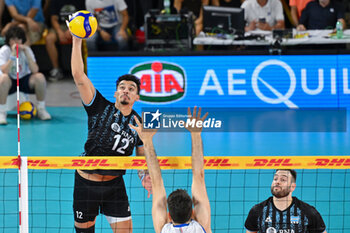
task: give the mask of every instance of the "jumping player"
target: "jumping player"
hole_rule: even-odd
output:
[[[76,85],[78,89],[88,116],[88,137],[85,144],[83,156],[130,156],[133,152],[133,150],[136,146],[136,155],[144,155],[143,144],[138,135],[130,129],[129,124],[135,125],[135,119],[140,119],[140,116],[132,109],[135,102],[139,100],[140,82],[138,78],[129,74],[119,77],[116,83],[116,90],[114,96],[117,100],[113,103],[104,98],[98,90],[93,85],[84,72],[84,66],[81,53],[82,40],[73,36],[72,53],[71,61],[72,73]],[[127,233],[132,232],[132,224],[130,208],[123,178],[126,170],[77,170],[75,174],[74,197],[73,210],[74,208],[75,228],[77,233],[94,233],[95,223],[96,216],[101,212],[105,215],[114,233]],[[149,177],[146,173],[146,178],[142,179],[142,183],[151,193],[151,186]]]

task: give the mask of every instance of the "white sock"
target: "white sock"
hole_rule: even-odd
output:
[[[44,109],[45,107],[45,101],[37,101],[37,108],[40,109]]]
[[[0,104],[0,113],[6,113],[7,111],[6,112],[7,108],[6,104]]]

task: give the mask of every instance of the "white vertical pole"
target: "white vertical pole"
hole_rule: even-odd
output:
[[[20,181],[20,229],[20,233],[29,233],[28,216],[28,212],[29,214],[28,207],[28,174],[27,161],[27,157],[21,157]]]
[[[19,193],[19,229],[20,233],[28,233],[28,178],[27,161],[27,157],[21,157],[20,136],[20,125],[19,102],[19,52],[18,43],[16,46],[16,62],[17,84],[17,117],[18,139],[18,163]]]

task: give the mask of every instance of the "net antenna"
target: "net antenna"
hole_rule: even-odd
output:
[[[18,191],[19,199],[19,233],[28,233],[28,178],[27,161],[27,157],[21,157],[20,136],[20,121],[19,98],[19,48],[17,43],[16,46],[16,62],[17,84],[17,117],[18,139],[18,165],[19,193]]]

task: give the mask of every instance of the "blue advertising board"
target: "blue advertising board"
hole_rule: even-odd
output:
[[[350,107],[350,86],[349,81],[350,55],[313,55],[261,56],[179,56],[145,57],[88,57],[88,75],[97,89],[108,99],[114,103],[115,80],[122,74],[132,73],[141,79],[140,102],[136,104],[135,109],[157,105],[164,105],[168,107],[185,107],[189,106],[216,107],[252,107],[275,108],[332,107]]]

